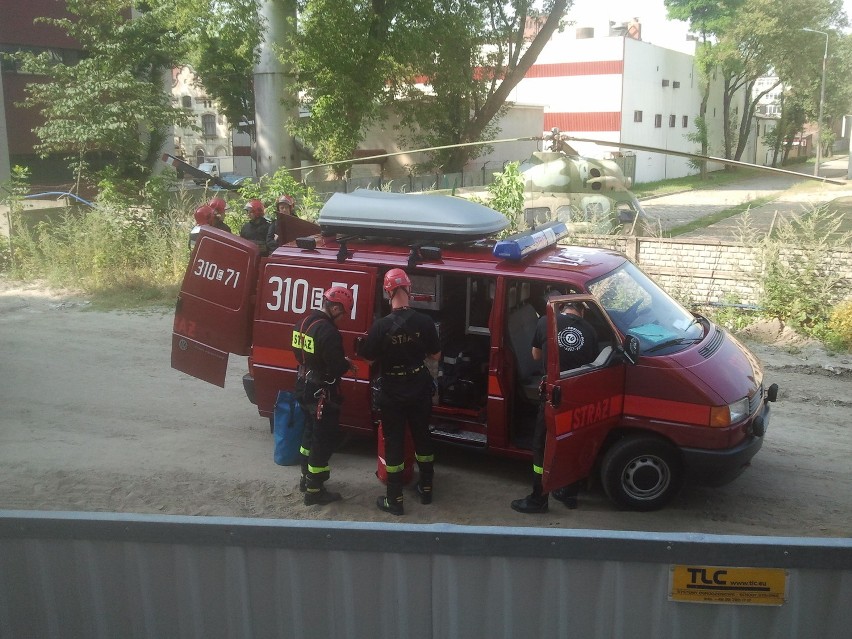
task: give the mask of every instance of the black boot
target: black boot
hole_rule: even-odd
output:
[[[399,516],[404,515],[403,498],[403,481],[402,477],[403,473],[401,472],[387,473],[387,487],[386,496],[379,496],[376,503],[379,509],[394,515]]]
[[[379,496],[377,499],[377,507],[381,510],[397,516],[400,516],[404,514],[404,509],[401,498],[399,502],[389,502],[387,496]]]
[[[417,484],[415,488],[416,492],[420,497],[421,504],[427,505],[432,503],[432,488],[431,481],[427,484],[422,478]]]
[[[578,505],[578,500],[577,496],[578,492],[578,488],[576,484],[557,489],[552,492],[553,497],[564,504],[569,509],[577,509]]]
[[[307,489],[308,458],[308,457],[303,454],[300,454],[300,460],[301,474],[299,484],[299,492],[305,493]]]
[[[516,511],[527,514],[538,513],[546,513],[548,510],[548,494],[536,494],[535,491],[523,499],[518,499],[511,502],[511,508]]]
[[[340,493],[328,491],[323,487],[318,490],[307,488],[304,497],[304,502],[306,506],[317,505],[326,505],[342,499],[342,495]]]
[[[427,505],[432,503],[432,492],[434,472],[434,467],[433,462],[418,462],[419,470],[419,480],[415,488],[417,493],[420,497],[421,504]]]

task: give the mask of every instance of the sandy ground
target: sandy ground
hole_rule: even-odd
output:
[[[580,509],[571,512],[555,501],[546,515],[521,515],[509,509],[509,501],[529,492],[528,463],[487,457],[453,448],[439,449],[434,504],[424,507],[407,492],[406,517],[396,518],[377,511],[374,498],[384,491],[375,476],[375,441],[346,438],[332,460],[333,474],[329,487],[343,492],[344,501],[323,507],[305,507],[297,488],[298,468],[274,465],[268,422],[245,399],[240,379],[245,369],[245,358],[232,357],[225,390],[198,381],[169,368],[171,309],[130,313],[88,312],[86,301],[0,280],[0,509],[95,511],[278,518],[470,524],[796,536],[845,537],[852,535],[852,431],[849,421],[852,357],[831,355],[773,326],[757,331],[774,345],[751,343],[766,368],[766,383],[776,382],[782,387],[764,446],[749,470],[728,486],[713,489],[687,486],[667,509],[650,513],[619,512],[593,480],[581,495]]]

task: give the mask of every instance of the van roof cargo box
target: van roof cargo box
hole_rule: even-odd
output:
[[[335,193],[321,209],[318,222],[323,232],[398,238],[418,237],[440,240],[464,241],[480,239],[495,234],[508,226],[508,221],[504,215],[483,205],[447,195],[419,195],[366,190],[357,190],[350,194]]]

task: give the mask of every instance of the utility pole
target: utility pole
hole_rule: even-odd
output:
[[[822,157],[822,150],[821,145],[823,116],[825,93],[825,83],[827,59],[828,37],[828,33],[808,28],[800,28],[801,31],[816,33],[821,34],[825,36],[825,46],[822,67],[821,86],[818,119],[818,132],[816,146],[816,161],[814,169],[814,176],[818,176]]]
[[[292,75],[286,65],[280,60],[274,46],[285,44],[295,24],[297,13],[295,0],[259,0],[258,15],[265,25],[264,37],[261,43],[259,60],[254,69],[255,119],[257,176],[272,175],[278,168],[299,166],[295,141],[286,129],[287,121],[298,117],[298,111],[295,106]]]

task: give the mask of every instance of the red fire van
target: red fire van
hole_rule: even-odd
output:
[[[332,197],[319,218],[321,232],[282,246],[267,258],[259,258],[255,244],[208,226],[202,231],[185,276],[176,309],[173,334],[172,367],[223,387],[229,354],[248,355],[247,394],[262,416],[272,416],[277,391],[294,386],[297,365],[290,347],[294,322],[320,304],[322,292],[333,285],[350,288],[356,301],[352,313],[338,322],[347,355],[357,361],[355,345],[377,317],[389,312],[380,288],[386,270],[403,267],[412,278],[412,304],[435,320],[442,346],[442,360],[433,372],[439,389],[433,404],[432,437],[509,457],[530,458],[531,435],[540,398],[540,381],[544,374],[547,432],[544,483],[547,490],[598,474],[608,496],[621,507],[647,511],[665,505],[686,479],[719,486],[738,476],[761,447],[777,385],[766,387],[760,362],[733,336],[705,318],[686,311],[625,256],[614,251],[558,244],[564,230],[557,223],[501,241],[481,238],[505,226],[505,219],[490,209],[457,198],[356,192]],[[531,342],[537,319],[544,313],[555,340],[554,305],[569,299],[581,302],[598,335],[600,354],[594,362],[573,370],[559,371],[558,349],[549,349],[545,370],[531,356]],[[378,418],[370,408],[370,383],[375,372],[361,360],[357,374],[343,378],[342,426],[350,431],[373,435]],[[545,293],[555,288],[565,296],[548,300]]]

